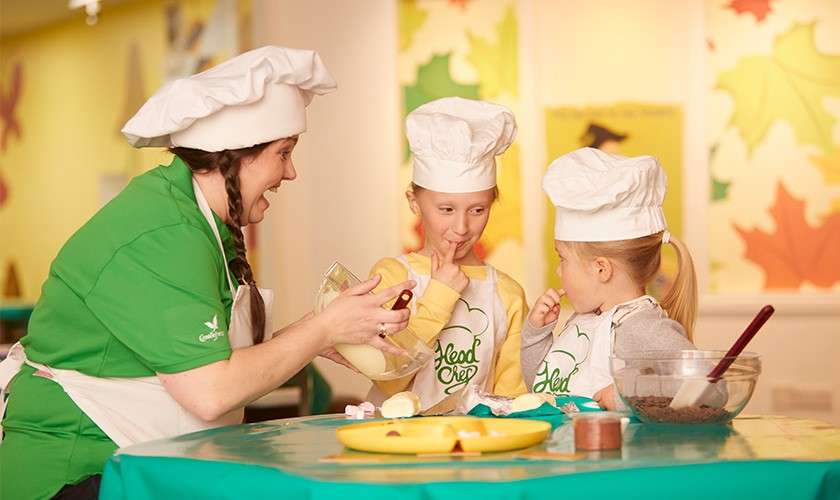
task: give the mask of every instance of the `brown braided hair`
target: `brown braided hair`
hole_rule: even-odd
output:
[[[252,337],[255,345],[264,341],[265,320],[265,305],[255,281],[251,267],[247,260],[244,235],[241,228],[242,206],[239,178],[241,163],[243,159],[256,156],[264,150],[270,143],[264,143],[246,148],[209,152],[193,148],[173,147],[169,151],[181,158],[194,173],[207,173],[217,170],[223,175],[228,201],[228,221],[226,225],[232,234],[236,249],[236,257],[228,264],[237,283],[250,286],[250,306],[252,322]]]

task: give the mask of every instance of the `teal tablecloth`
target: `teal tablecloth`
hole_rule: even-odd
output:
[[[538,408],[522,412],[512,413],[507,416],[498,418],[522,418],[532,420],[538,420],[548,422],[555,429],[569,420],[562,409],[564,405],[573,404],[577,411],[584,412],[598,412],[603,411],[593,399],[580,396],[557,396],[555,400],[555,407],[545,402]],[[491,408],[483,404],[477,404],[468,414],[472,416],[485,417],[494,417]],[[638,423],[638,419],[634,417],[630,417],[633,422]]]
[[[572,456],[559,454],[548,460],[541,452],[563,447],[567,426],[559,426],[552,438],[529,453],[516,452],[469,457],[438,457],[426,458],[368,454],[344,450],[335,438],[335,429],[350,422],[327,415],[221,428],[121,449],[106,465],[100,498],[295,498],[318,499],[349,498],[401,500],[422,499],[502,499],[575,497],[582,499],[672,498],[706,500],[763,498],[806,499],[840,499],[840,430],[819,422],[781,417],[745,417],[736,419],[731,426],[682,431],[633,423],[626,429],[622,451]]]

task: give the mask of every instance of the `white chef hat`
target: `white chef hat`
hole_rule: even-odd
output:
[[[272,46],[265,46],[242,54],[201,73],[185,78],[175,80],[161,87],[126,124],[121,131],[134,147],[188,147],[212,152],[246,147],[296,135],[306,130],[306,107],[315,95],[322,95],[335,90],[336,84],[316,52]]]
[[[410,148],[413,154],[413,182],[419,186],[434,191],[452,193],[464,193],[482,191],[496,186],[496,166],[495,157],[505,151],[515,138],[517,129],[514,115],[506,107],[492,103],[455,97],[446,97],[429,102],[412,111],[406,118],[406,132]]]
[[[667,229],[662,206],[667,186],[666,174],[653,156],[627,157],[609,154],[595,148],[583,148],[559,157],[551,163],[543,179],[543,188],[556,208],[555,223],[555,240],[590,242],[632,239],[650,235]]]

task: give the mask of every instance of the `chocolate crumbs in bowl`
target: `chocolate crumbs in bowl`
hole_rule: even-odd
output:
[[[701,424],[720,423],[729,421],[734,416],[725,409],[712,407],[705,405],[691,406],[686,408],[674,409],[669,406],[673,398],[657,396],[634,396],[627,398],[627,402],[642,419],[652,422],[659,423],[686,424]]]

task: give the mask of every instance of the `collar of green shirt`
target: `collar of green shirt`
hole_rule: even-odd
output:
[[[192,172],[183,160],[177,156],[173,156],[171,163],[162,170],[163,174],[172,185],[186,196],[194,205],[196,211],[201,219],[204,220],[198,207],[192,182]],[[214,211],[213,216],[217,226],[223,243],[226,260],[230,263],[236,256],[236,247],[231,233],[228,227]]]

